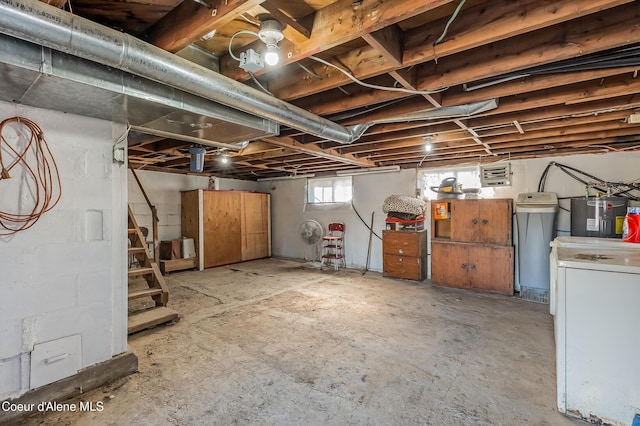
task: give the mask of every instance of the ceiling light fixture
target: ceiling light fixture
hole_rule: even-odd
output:
[[[229,162],[229,153],[225,152],[224,151],[221,155],[220,162],[223,164],[228,164]]]
[[[424,148],[427,153],[432,151],[433,148],[432,143],[432,137],[430,136],[426,136],[424,140],[425,140],[425,143]]]
[[[400,171],[400,166],[396,165],[388,166],[368,168],[357,169],[343,170],[336,171],[336,176],[349,176],[369,174],[385,173],[398,172]]]
[[[261,178],[257,179],[258,182],[270,181],[279,180],[284,180],[303,179],[316,177],[314,173],[310,173],[308,174],[292,174],[284,176],[269,177]]]
[[[284,37],[280,23],[272,19],[261,21],[258,36],[262,42],[264,42],[267,48],[263,56],[265,63],[271,66],[277,65],[279,61],[279,48],[278,44]]]
[[[239,67],[249,73],[254,73],[264,68],[265,64],[272,66],[277,65],[279,61],[279,48],[278,44],[284,37],[281,24],[276,19],[267,19],[261,22],[259,32],[244,30],[239,31],[232,35],[229,41],[229,53],[231,57],[239,62]],[[258,37],[266,46],[265,52],[261,55],[251,48],[241,53],[239,57],[235,56],[232,50],[232,45],[234,38],[241,34],[248,34]]]

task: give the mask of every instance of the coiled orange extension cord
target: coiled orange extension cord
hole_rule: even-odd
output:
[[[14,117],[0,121],[0,190],[2,186],[2,180],[11,179],[10,171],[20,164],[23,171],[23,177],[33,197],[33,207],[28,214],[11,213],[0,210],[0,236],[8,236],[29,228],[35,224],[43,214],[54,208],[60,200],[62,193],[61,183],[57,165],[42,131],[40,127],[31,120],[21,117]],[[20,152],[6,141],[3,133],[4,127],[11,123],[17,123],[22,128],[17,130],[17,134],[26,135],[29,139],[24,149]],[[6,167],[2,157],[3,150],[11,156],[12,162]],[[19,204],[15,210],[19,210]]]

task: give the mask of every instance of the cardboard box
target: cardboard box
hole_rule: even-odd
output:
[[[450,218],[449,213],[449,203],[447,202],[434,202],[434,207],[433,211],[434,219],[438,220],[439,219],[448,219]]]

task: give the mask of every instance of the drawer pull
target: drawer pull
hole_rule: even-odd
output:
[[[403,262],[403,258],[399,258],[398,260],[401,264]]]
[[[482,224],[486,225],[490,222],[486,219],[483,219],[482,222]]]
[[[400,249],[398,250],[399,254],[404,254],[404,253],[403,249]]]
[[[472,224],[475,225],[479,222],[478,221],[475,217],[472,221]]]
[[[66,353],[48,358],[45,359],[44,362],[47,366],[48,365],[61,361],[62,361],[67,358],[68,358],[70,354]]]

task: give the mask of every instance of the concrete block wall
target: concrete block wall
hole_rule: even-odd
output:
[[[115,132],[123,132],[124,126],[114,126],[110,122],[0,102],[0,119],[21,115],[30,119],[41,127],[58,166],[61,179],[62,197],[58,205],[43,216],[33,227],[9,237],[0,237],[0,287],[3,295],[0,300],[0,400],[16,397],[29,390],[32,370],[31,355],[35,346],[72,336],[80,336],[80,353],[68,354],[80,358],[79,368],[84,368],[104,361],[126,350],[126,246],[124,237],[126,204],[121,201],[122,192],[126,192],[123,167],[112,164],[112,148]],[[32,197],[21,165],[11,170],[11,179],[0,180],[0,211],[30,212]],[[3,149],[6,162],[7,151]]]
[[[158,172],[153,171],[137,170],[136,173],[152,204],[157,207],[159,219],[158,227],[159,241],[181,238],[181,191],[209,188],[210,180],[208,176],[188,175]],[[152,229],[151,212],[138,185],[130,170],[128,176],[128,184],[129,204],[132,208],[139,226],[148,227],[150,234]],[[257,182],[220,178],[212,178],[211,187],[223,190],[256,190]]]

